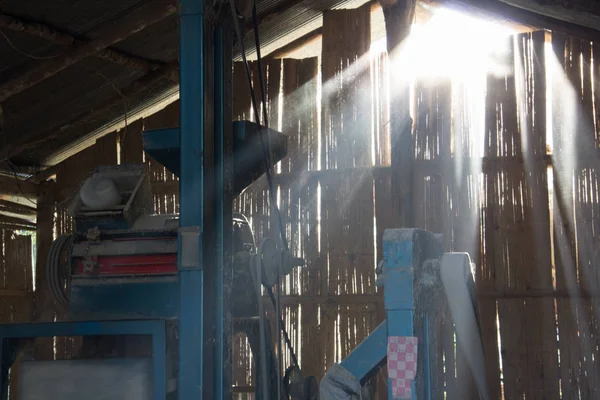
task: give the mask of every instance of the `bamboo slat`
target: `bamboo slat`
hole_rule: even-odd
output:
[[[371,129],[371,118],[372,104],[370,96],[365,96],[371,89],[369,52],[370,46],[370,4],[357,9],[347,10],[324,11],[323,21],[322,68],[322,167],[327,168],[344,168],[371,165],[371,153],[372,134]]]
[[[544,60],[544,32],[515,37],[511,52],[514,57],[514,73],[501,78],[488,77],[485,155],[506,156],[522,155],[526,163],[519,168],[501,169],[487,172],[485,233],[486,253],[486,265],[493,271],[496,288],[546,289],[552,287],[552,271],[550,267],[550,226],[548,208],[548,189],[546,165],[535,157],[546,152],[545,126],[545,68],[539,60]],[[504,396],[508,399],[535,396],[542,392],[546,398],[558,398],[558,380],[554,304],[552,300],[498,300],[498,316],[500,328]],[[526,349],[527,357],[521,357],[519,349]],[[529,323],[535,318],[537,324]]]

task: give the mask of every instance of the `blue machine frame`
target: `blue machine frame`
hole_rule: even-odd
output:
[[[166,396],[166,320],[138,320],[136,321],[118,321],[82,322],[34,323],[20,324],[10,324],[0,325],[0,352],[4,364],[6,359],[7,343],[11,339],[46,337],[77,336],[112,335],[150,335],[152,339],[152,400],[164,400]],[[5,388],[3,380],[7,377],[0,373],[0,387]],[[2,372],[6,366],[2,364]]]
[[[384,293],[384,301],[386,313],[386,320],[366,339],[345,358],[341,365],[359,381],[364,380],[386,360],[388,336],[415,336],[414,326],[416,305],[415,298],[415,285],[419,284],[423,271],[422,267],[425,260],[439,258],[442,254],[441,236],[417,229],[391,229],[385,231],[383,238],[383,263],[382,274],[378,280],[385,288]],[[418,363],[424,364],[419,369],[424,372],[424,392],[425,399],[430,399],[431,393],[429,386],[429,338],[424,337],[419,342]],[[428,330],[426,313],[423,317],[423,334],[427,337]],[[413,381],[412,399],[416,400],[417,396],[415,381]],[[392,399],[392,386],[388,379],[388,398]]]
[[[182,400],[207,398],[221,400],[231,394],[231,383],[226,371],[231,365],[229,354],[231,327],[227,319],[229,304],[225,253],[228,223],[224,218],[230,213],[227,195],[230,191],[230,170],[226,165],[230,145],[226,135],[231,135],[228,102],[227,62],[231,60],[227,33],[219,21],[213,32],[206,37],[204,20],[205,0],[179,0],[180,58],[180,182],[180,225],[178,239],[179,362],[178,367],[178,398]],[[151,335],[153,355],[153,400],[164,400],[166,396],[166,319],[138,320],[15,324],[0,325],[0,347],[2,370],[8,370],[8,350],[10,339],[63,336],[118,335]],[[214,222],[212,231],[205,231],[205,198],[213,195],[205,188],[205,111],[212,110],[214,114],[206,118],[214,118],[214,147],[206,150],[215,152],[213,165],[208,165],[215,175],[212,218]],[[214,236],[215,251],[204,252],[203,241],[205,234]],[[206,83],[213,84],[214,98],[205,98]],[[205,83],[205,72],[214,69],[214,80]],[[202,365],[211,361],[212,368],[205,371]],[[214,107],[205,107],[205,101],[214,102]],[[212,342],[211,337],[215,344],[206,348],[205,340]],[[0,373],[0,389],[5,378]],[[212,68],[206,67],[205,62],[214,63]],[[207,46],[207,39],[213,40]]]

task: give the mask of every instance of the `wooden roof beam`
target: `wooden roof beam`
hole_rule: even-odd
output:
[[[277,49],[270,53],[265,57],[277,59],[278,58],[284,58],[302,47],[318,40],[322,35],[322,27],[320,27],[300,37]]]
[[[34,64],[15,77],[9,80],[0,86],[0,102],[51,77],[70,66],[83,59],[95,55],[113,45],[124,40],[151,25],[175,13],[177,9],[173,0],[152,0],[137,9],[119,21],[116,25],[112,24],[101,29],[97,38],[89,42],[76,45],[59,57]]]
[[[36,208],[28,206],[5,200],[0,199],[0,212],[9,212],[15,214],[25,215],[30,216],[36,216],[37,212]]]
[[[0,175],[0,195],[9,195],[19,197],[24,197],[33,199],[37,199],[37,193],[38,189],[36,184],[22,180],[14,176]]]
[[[26,219],[8,216],[3,214],[0,214],[0,224],[7,224],[32,228],[34,228],[36,224]]]
[[[597,30],[600,23],[600,11],[597,7],[597,0],[589,0],[587,7],[580,0],[578,6],[567,5],[573,1],[557,0],[547,0],[543,1],[537,0],[497,0],[502,3],[548,17],[555,19],[559,19],[566,22]]]
[[[30,181],[36,184],[42,183],[42,182],[46,181],[56,174],[59,168],[60,164],[56,164],[40,171],[34,174],[29,180]]]
[[[135,97],[143,93],[146,88],[155,84],[164,79],[175,80],[179,70],[179,65],[175,63],[164,66],[147,74],[126,87],[120,89],[120,92],[104,103],[92,108],[81,114],[74,116],[72,120],[59,127],[54,127],[50,130],[40,135],[36,135],[36,140],[26,136],[20,141],[12,144],[8,142],[0,151],[0,160],[7,160],[27,150],[43,145],[49,141],[55,140],[64,133],[64,130],[70,126],[87,121],[92,121],[97,119],[117,104],[123,103],[123,98]]]
[[[89,40],[66,33],[46,24],[31,22],[9,15],[0,13],[0,28],[24,33],[44,39],[57,44],[69,46],[73,48],[84,45],[89,42]],[[138,57],[116,50],[110,48],[106,48],[93,56],[106,61],[134,69],[146,72],[159,68],[162,64]]]
[[[489,18],[494,20],[501,19],[505,21],[537,28],[538,29],[546,29],[574,36],[583,39],[593,41],[600,41],[600,28],[593,28],[571,22],[567,16],[561,16],[553,17],[542,14],[498,0],[438,0],[437,3],[441,5],[447,5],[458,11],[469,13],[484,18]]]
[[[9,224],[1,222],[0,223],[0,229],[3,229],[17,231],[36,231],[36,226],[34,225],[21,225]],[[1,290],[0,291],[0,296],[4,295],[3,294]],[[17,294],[15,294],[15,296],[20,296]]]

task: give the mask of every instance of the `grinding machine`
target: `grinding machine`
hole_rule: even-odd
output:
[[[46,272],[54,301],[65,311],[72,328],[69,334],[82,335],[82,346],[74,360],[42,361],[24,361],[21,393],[24,399],[50,398],[71,399],[138,399],[163,398],[175,398],[177,384],[179,294],[178,255],[179,215],[154,214],[153,196],[148,170],[145,164],[98,167],[83,183],[71,202],[69,210],[75,222],[75,233],[58,237],[52,244],[46,266]],[[263,238],[257,245],[247,217],[234,213],[232,220],[231,262],[233,266],[231,309],[234,332],[245,333],[252,350],[257,380],[257,398],[277,398],[277,388],[299,392],[293,386],[315,384],[314,379],[301,378],[296,367],[285,385],[272,344],[270,322],[264,319],[261,287],[272,288],[281,276],[304,264],[303,260],[280,248],[272,238]],[[243,121],[233,123],[233,191],[236,196],[265,172],[260,147],[260,126],[251,122]],[[144,147],[146,152],[176,176],[180,174],[178,131],[174,129],[144,132]],[[127,330],[106,332],[87,330],[89,321],[105,321],[109,324],[161,321],[164,326],[164,356],[156,357],[156,339],[141,332]],[[281,160],[287,152],[287,137],[278,132],[267,130],[274,162]],[[6,394],[6,368],[15,360],[9,359],[23,347],[23,341],[8,341],[9,356],[5,356],[3,380]],[[44,336],[44,323],[25,326],[16,336],[22,337]],[[127,391],[110,383],[114,379],[127,379]],[[153,367],[151,359],[164,361],[164,368]],[[36,330],[30,334],[26,332],[28,327]]]

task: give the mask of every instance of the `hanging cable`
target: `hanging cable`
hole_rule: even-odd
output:
[[[261,96],[263,116],[263,120],[266,127],[269,128],[268,117],[268,113],[266,99],[266,85],[263,72],[262,59],[260,51],[261,48],[259,35],[258,20],[256,5],[256,1],[254,1],[252,12],[253,29],[254,33],[255,45],[257,56],[259,83],[261,90]],[[289,250],[289,248],[279,208],[274,200],[273,182],[269,183],[269,189],[274,207],[273,208],[279,227],[282,245],[284,250]],[[271,149],[268,135],[264,135],[267,143],[266,150],[268,159],[269,171],[272,164]]]
[[[52,243],[46,263],[46,274],[50,290],[57,304],[68,311],[68,295],[65,286],[65,280],[67,285],[70,277],[70,257],[73,245],[76,235],[61,235]],[[65,256],[67,260],[64,260]]]
[[[259,34],[258,19],[256,5],[256,1],[254,1],[252,12],[253,27],[258,66],[259,82],[261,89],[261,95],[263,119],[268,127],[268,116],[266,100],[266,86],[263,73],[262,60],[260,50],[261,48]],[[279,310],[280,310],[279,298],[280,294],[279,285],[279,276],[277,282],[278,289],[277,296],[274,295],[272,289],[268,287],[268,291],[272,304],[276,311],[278,317],[277,319],[278,329],[276,330],[282,332],[294,364],[299,367],[298,361],[288,334],[285,328],[284,323]],[[272,182],[269,185],[269,192],[271,193],[273,206],[272,209],[278,222],[282,246],[285,251],[289,251],[289,246],[287,240],[284,227],[278,206],[274,200],[274,192]],[[272,164],[270,148],[267,135],[267,147],[269,168]]]
[[[278,399],[281,399],[281,369],[282,365],[281,336],[279,333],[282,332],[287,337],[287,341],[290,352],[294,359],[294,364],[297,365],[297,360],[287,333],[285,329],[281,315],[280,304],[280,275],[278,270],[276,285],[276,297],[271,296],[271,300],[277,316],[276,323],[276,331],[278,332],[277,341],[277,393]],[[256,52],[257,52],[257,58],[259,81],[263,115],[263,121],[266,127],[269,128],[266,94],[267,89],[264,77],[263,71],[258,23],[256,4],[254,0],[252,10],[252,19]],[[271,195],[271,209],[275,214],[279,227],[281,243],[284,251],[288,251],[288,244],[279,208],[274,198],[274,193],[272,181],[269,184],[269,191]],[[266,150],[263,146],[263,151],[266,151],[267,162],[269,169],[273,165],[273,161],[268,134],[265,135],[266,141]]]
[[[235,33],[240,46],[240,50],[243,62],[250,93],[251,100],[256,122],[260,123],[260,118],[258,106],[252,82],[252,77],[247,59],[245,46],[241,32],[234,0],[229,0]],[[279,209],[276,203],[270,160],[270,147],[268,147],[268,135],[265,144],[265,139],[262,130],[260,135],[268,187],[269,187],[270,201],[272,205],[272,209],[278,219],[282,244],[285,250],[288,250],[288,245],[280,214]],[[279,323],[287,346],[294,364],[299,367],[298,361],[290,339],[280,315],[278,315]],[[267,291],[274,307],[277,307],[277,301],[273,293],[272,288],[266,287]],[[258,29],[255,27],[255,41],[257,44],[257,51],[260,47],[260,42],[258,36]],[[259,68],[259,80],[264,83],[264,76],[262,79],[262,68]],[[265,117],[266,109],[266,103],[263,115]],[[257,26],[257,21],[255,17],[254,25]],[[264,98],[264,89],[262,89],[263,95]],[[259,56],[259,66],[261,62]],[[269,121],[265,119],[265,124]],[[255,10],[252,14],[256,15]],[[260,52],[256,53],[260,56]]]

